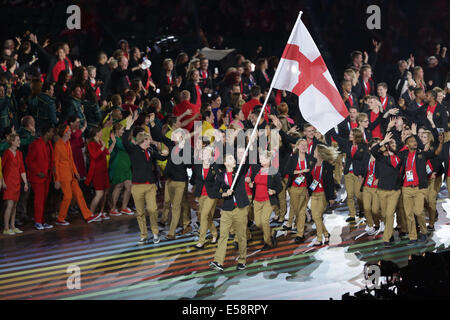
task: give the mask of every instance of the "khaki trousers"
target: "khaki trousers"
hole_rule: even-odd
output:
[[[168,234],[169,235],[174,237],[177,226],[179,222],[182,208],[182,204],[184,197],[186,186],[186,182],[178,181],[170,181],[168,187],[169,196],[172,207],[172,217]]]
[[[199,244],[202,245],[206,242],[206,235],[209,228],[213,237],[217,238],[218,234],[217,235],[217,230],[213,222],[213,217],[216,209],[217,199],[213,199],[206,196],[200,196],[199,201],[200,222],[199,239]]]
[[[218,241],[218,246],[215,253],[214,260],[215,261],[220,264],[223,265],[226,253],[227,245],[229,234],[230,228],[233,226],[235,230],[239,249],[239,256],[238,263],[246,264],[247,248],[247,240],[246,235],[247,221],[248,207],[243,208],[236,208],[231,211],[221,211],[220,226],[220,237]]]
[[[400,230],[400,232],[407,233],[408,231],[407,227],[407,223],[406,216],[403,203],[403,197],[401,192],[400,190],[400,194],[396,209],[396,217],[397,225],[399,226]]]
[[[286,187],[288,179],[284,178],[283,180],[282,178],[282,190],[278,195],[279,202],[279,206],[277,206],[275,212],[276,216],[278,216],[278,221],[283,221],[284,223],[284,218],[287,212]],[[293,217],[291,213],[289,215],[289,225],[293,224],[292,223]]]
[[[171,205],[170,198],[169,189],[169,185],[170,179],[168,179],[165,181],[164,192],[164,199],[163,210],[161,220],[162,223],[165,224],[168,222],[169,218],[169,214]]]
[[[424,204],[425,198],[427,194],[427,189],[420,189],[417,187],[402,187],[402,193],[405,212],[408,231],[410,240],[417,240],[416,219],[419,226],[421,234],[427,235],[427,231],[424,213]]]
[[[436,219],[436,214],[437,196],[439,192],[441,184],[442,184],[442,176],[438,176],[438,177],[430,179],[429,179],[428,183],[427,195],[425,199],[426,205],[426,212],[429,219],[429,224],[430,226],[434,226]]]
[[[258,228],[262,229],[263,233],[264,241],[267,245],[272,246],[271,237],[270,216],[273,210],[270,200],[265,201],[263,202],[253,201],[254,209],[255,223]]]
[[[296,216],[296,222],[297,232],[296,236],[303,237],[304,233],[304,229],[306,217],[306,212],[308,200],[308,192],[306,187],[289,187],[288,190],[290,197],[290,216]]]
[[[254,213],[252,201],[252,196],[248,194],[248,198],[250,202],[250,205],[247,206],[248,210],[247,222],[248,221],[253,221],[254,219]],[[248,240],[252,239],[252,235],[250,229],[247,224],[247,233],[246,231],[247,236],[247,240]],[[231,234],[235,234],[235,231],[233,226],[231,226],[229,233]]]
[[[323,222],[323,214],[326,209],[327,205],[326,197],[324,192],[313,192],[311,198],[311,213],[313,221],[316,225],[317,237],[317,242],[322,242],[322,236],[329,237],[330,235],[325,226]]]
[[[131,190],[137,213],[137,219],[142,239],[147,239],[148,234],[146,220],[146,210],[149,212],[151,228],[153,235],[158,235],[159,233],[157,221],[158,219],[157,209],[156,196],[157,189],[156,184],[133,184]]]
[[[375,225],[379,226],[380,220],[380,203],[379,198],[377,192],[377,188],[364,187],[363,189],[362,196],[364,211],[368,227],[372,227]]]
[[[347,194],[347,204],[349,209],[350,217],[351,217],[355,218],[356,216],[355,197],[359,200],[361,200],[361,191],[360,193],[361,184],[357,176],[356,177],[353,173],[349,173],[344,176],[345,185]]]
[[[397,205],[401,192],[400,190],[387,190],[377,189],[377,193],[379,198],[380,204],[381,214],[384,220],[385,224],[385,228],[383,236],[383,242],[389,242],[391,237],[393,233],[394,215]]]

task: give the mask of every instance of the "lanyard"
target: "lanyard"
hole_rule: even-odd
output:
[[[307,164],[306,159],[302,161],[300,159],[298,160],[299,170],[302,170],[307,169]],[[304,162],[304,169],[302,169],[302,167],[301,163]]]
[[[227,173],[228,172],[225,172],[224,177],[225,182],[228,186],[232,186],[231,185],[228,180]],[[237,203],[235,196],[233,194],[233,199],[235,206]]]
[[[319,179],[317,181],[320,183],[322,176],[323,164],[320,168],[320,170]],[[315,168],[314,172],[316,173],[317,170]],[[316,178],[315,176],[314,178]]]
[[[414,153],[413,159],[411,165],[411,169],[409,170],[413,170],[414,169],[415,155],[417,154]]]
[[[314,143],[312,141],[309,147],[308,145],[308,154],[311,154],[312,148]]]
[[[375,167],[376,163],[377,162],[373,161],[373,167],[372,172],[375,173]],[[368,169],[369,173],[371,171],[370,168],[371,162],[369,159]]]

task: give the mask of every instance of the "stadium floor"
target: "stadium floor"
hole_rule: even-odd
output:
[[[279,232],[278,245],[275,249],[261,252],[262,234],[255,230],[248,246],[247,270],[236,271],[238,252],[229,239],[224,273],[218,273],[209,269],[208,264],[212,260],[216,246],[210,244],[200,251],[193,248],[196,238],[194,234],[189,234],[170,241],[164,241],[167,230],[163,231],[162,241],[158,244],[137,245],[138,229],[135,217],[116,217],[106,222],[87,224],[81,220],[80,213],[69,217],[73,224],[68,227],[58,227],[44,232],[35,230],[30,225],[24,234],[13,237],[0,236],[0,299],[106,299],[231,299],[235,300],[316,299],[340,299],[345,292],[355,293],[365,286],[363,274],[364,263],[382,259],[394,261],[400,266],[407,264],[409,255],[432,251],[439,252],[450,248],[450,203],[445,189],[441,191],[438,202],[439,217],[435,231],[426,242],[411,247],[406,245],[407,240],[397,241],[392,248],[385,249],[380,236],[365,235],[365,224],[363,220],[351,226],[346,223],[347,209],[344,204],[332,213],[324,215],[325,224],[331,235],[329,246],[312,247],[315,237],[314,225],[307,223],[306,240],[301,246],[294,243],[294,235]],[[71,275],[70,269],[74,266],[79,266],[81,274],[80,289],[68,289],[68,279]],[[193,208],[197,205],[190,199]],[[196,216],[192,210],[193,221]],[[158,197],[160,206],[162,198]]]

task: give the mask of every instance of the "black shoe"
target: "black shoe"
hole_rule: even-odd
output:
[[[277,240],[276,238],[277,232],[275,232],[272,237],[271,242],[272,240],[272,247],[275,248],[277,244]]]
[[[214,261],[209,264],[211,270],[212,269],[218,271],[223,272],[223,266]]]
[[[392,246],[391,242],[384,242],[384,247],[387,248],[391,248]]]
[[[197,244],[198,245],[194,245],[193,247],[198,250],[200,250],[204,248],[206,246],[204,244],[200,246]]]
[[[322,246],[322,243],[320,242],[316,242],[312,245],[315,247],[319,247]]]
[[[404,232],[400,232],[399,235],[400,238],[403,239],[407,238],[408,236],[408,234]]]
[[[282,228],[284,231],[288,230],[292,230],[292,226],[290,227],[289,227],[285,225],[283,225]]]
[[[420,234],[418,241],[422,242],[426,242],[427,240],[427,235],[423,234]]]
[[[324,245],[328,245],[330,241],[329,242],[330,236],[327,237],[325,237],[324,241]]]
[[[164,229],[166,227],[165,223],[159,222],[158,221],[158,226],[162,229]]]
[[[435,231],[435,230],[434,226],[432,226],[428,225],[427,228],[428,231],[430,232]]]
[[[362,218],[366,215],[363,214],[365,213],[360,211],[358,215],[361,219]]]
[[[409,245],[413,245],[417,244],[418,241],[416,240],[411,240],[406,244]]]
[[[235,240],[232,244],[237,251],[238,249],[238,244]]]
[[[300,244],[300,243],[304,242],[305,238],[303,236],[301,237],[297,236],[296,238],[295,236],[295,242],[296,244]]]
[[[239,263],[236,268],[236,270],[241,271],[246,269],[246,265],[244,264]]]
[[[264,251],[272,249],[272,247],[266,244],[264,244],[264,245],[261,249],[261,251]]]
[[[348,217],[346,220],[346,222],[355,222],[355,218],[353,217]]]
[[[235,234],[229,234],[229,239],[234,239],[235,238]]]

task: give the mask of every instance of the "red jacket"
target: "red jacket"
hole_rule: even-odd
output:
[[[181,123],[182,122],[190,118],[194,118],[196,114],[200,113],[200,107],[191,103],[188,101],[184,101],[179,104],[175,106],[173,110],[173,114],[177,117],[181,115],[189,109],[193,110],[192,111],[192,114],[181,119]],[[194,121],[192,121],[183,128],[189,131],[192,131],[194,126]],[[201,119],[200,117],[196,119],[196,121],[200,121]]]
[[[52,156],[53,158],[53,147],[51,141],[46,142],[41,138],[37,139],[29,146],[28,153],[26,158],[27,172],[27,176],[28,180],[32,183],[44,183],[46,179],[51,178],[53,167]],[[43,172],[46,176],[44,178],[40,178],[38,175],[39,172]]]
[[[57,82],[60,72],[66,69],[66,66],[64,60],[58,60],[55,64],[52,69],[52,73],[54,82]],[[67,60],[68,64],[70,70],[73,70],[73,67],[71,62],[68,58],[64,59]]]
[[[260,101],[257,99],[252,99],[242,105],[242,111],[246,120],[248,120],[248,117],[249,115],[253,110],[256,105],[261,105]]]

